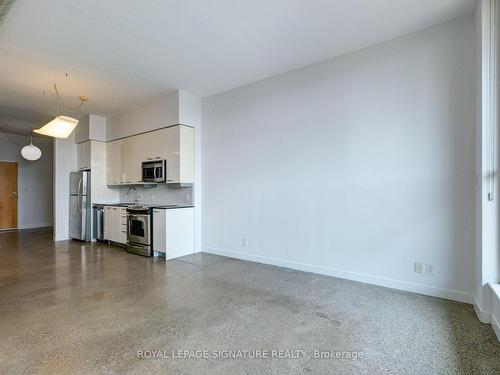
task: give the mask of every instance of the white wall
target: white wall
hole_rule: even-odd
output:
[[[492,127],[498,127],[498,118],[494,118],[494,110],[492,117],[491,104],[493,90],[498,83],[494,82],[490,74],[490,39],[494,30],[490,24],[490,0],[482,0],[477,3],[475,18],[476,44],[476,142],[476,172],[478,184],[476,191],[476,267],[475,272],[476,276],[475,285],[476,311],[482,322],[489,322],[493,297],[488,283],[500,281],[500,260],[498,231],[499,225],[499,203],[500,193],[498,181],[498,172],[491,164],[491,144],[493,138],[498,148],[498,132],[492,131]],[[490,201],[488,195],[490,188],[490,178],[495,178],[496,182],[493,188],[495,198]],[[500,165],[497,152],[496,157],[496,169]]]
[[[446,24],[223,93],[203,99],[203,222],[202,238],[205,251],[342,277],[470,302],[474,288],[474,126],[475,107],[474,86],[474,33],[472,17],[466,17]],[[433,264],[435,276],[413,273],[414,261]],[[243,247],[242,238],[247,238],[247,247]]]
[[[75,129],[75,142],[78,143],[84,142],[88,140],[106,141],[106,119],[105,117],[93,114],[86,114],[80,118],[78,125]]]
[[[69,175],[71,171],[77,170],[77,146],[75,143],[75,134],[74,132],[66,139],[62,139],[54,138],[54,170],[54,241],[69,240]]]
[[[171,125],[175,125],[180,123],[179,118],[179,91],[175,91],[161,96],[123,112],[107,118],[106,137],[108,141],[136,134],[153,130]]]
[[[11,143],[5,134],[0,134],[0,161],[18,162],[18,192],[19,196],[18,205],[18,228],[32,228],[37,227],[52,226],[53,217],[52,210],[52,191],[53,187],[52,172],[52,140],[47,138],[33,137],[33,143],[42,150],[42,155],[40,159],[36,161],[29,161],[23,158],[20,152],[22,148],[29,143],[29,137],[9,134],[9,138],[15,143]]]

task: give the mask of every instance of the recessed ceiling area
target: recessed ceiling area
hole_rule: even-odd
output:
[[[91,98],[82,109],[86,112],[107,115],[175,89],[184,89],[201,96],[206,96],[259,80],[425,28],[472,13],[475,0],[358,0],[342,1],[320,0],[261,0],[245,1],[223,0],[147,1],[116,0],[96,1],[57,0],[39,1],[17,0],[0,28],[0,105],[11,110],[30,111],[53,114],[51,108],[41,108],[42,91],[52,94],[52,82],[62,83],[66,72],[70,73],[66,97],[76,99],[78,95],[86,95]]]

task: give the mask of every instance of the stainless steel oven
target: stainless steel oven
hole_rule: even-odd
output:
[[[127,251],[133,253],[149,257],[153,255],[152,246],[152,209],[146,206],[129,206],[127,209]]]
[[[142,162],[142,182],[166,182],[166,160],[159,160],[157,161],[152,161]]]

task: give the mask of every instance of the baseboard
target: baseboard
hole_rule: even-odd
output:
[[[474,297],[474,304],[473,302],[474,309],[479,320],[483,323],[491,323],[491,315],[489,312],[482,309],[481,305],[478,300]]]
[[[51,227],[53,226],[53,223],[51,221],[50,223],[32,224],[20,226],[18,229],[32,229],[36,228]]]
[[[496,282],[497,283],[489,283],[489,287],[491,288],[492,296],[492,302],[491,323],[492,327],[499,341],[500,341],[500,323],[498,319],[500,319],[500,284]]]
[[[250,261],[288,268],[345,279],[411,292],[465,303],[474,304],[474,299],[472,294],[460,291],[440,288],[426,285],[399,280],[386,278],[367,274],[359,273],[328,267],[302,263],[280,259],[261,256],[229,250],[210,247],[205,247],[203,251],[214,254]]]
[[[491,318],[491,325],[499,341],[500,341],[500,324],[495,317],[495,316],[492,315]]]

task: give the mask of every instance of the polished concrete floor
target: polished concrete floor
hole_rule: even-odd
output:
[[[128,254],[122,249],[100,245],[83,244],[71,241],[53,244],[50,229],[0,233],[0,373],[91,374],[368,374],[500,374],[500,347],[490,326],[479,323],[470,305],[332,278],[201,253],[168,262]],[[343,358],[315,358],[315,355],[331,356],[330,351]],[[219,358],[226,355],[240,358]]]

